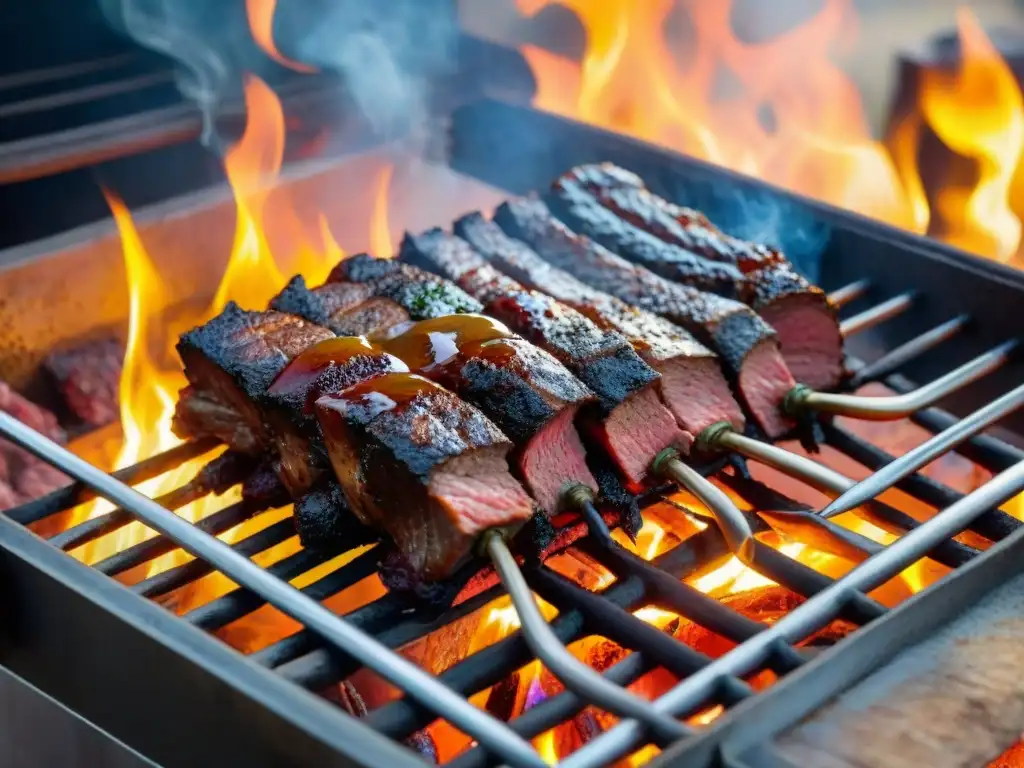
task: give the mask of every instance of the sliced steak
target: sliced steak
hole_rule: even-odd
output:
[[[492,266],[465,241],[456,236],[435,229],[419,235],[405,235],[400,251],[401,258],[452,280],[484,305],[485,311],[557,358],[599,397],[600,411],[588,419],[588,426],[597,433],[631,484],[641,484],[654,457],[665,447],[683,445],[685,440],[672,415],[659,400],[656,390],[659,374],[641,359],[626,338],[617,332],[599,327],[584,315],[546,294],[526,288]],[[646,439],[637,440],[638,432]]]
[[[539,198],[518,198],[500,205],[494,219],[509,235],[525,242],[549,263],[572,274],[583,282],[644,310],[655,313],[681,326],[718,353],[724,370],[745,405],[765,434],[772,438],[780,436],[793,426],[781,411],[782,400],[795,383],[779,353],[777,335],[760,317],[744,304],[665,279],[612,253],[594,241],[576,234],[554,216]]]
[[[662,375],[658,385],[662,397],[689,441],[711,424],[727,420],[740,430],[743,425],[743,413],[733,397],[715,354],[684,329],[655,314],[638,308],[588,285],[545,261],[526,244],[509,236],[494,222],[486,220],[480,213],[471,213],[455,223],[456,232],[494,265],[525,286],[543,292],[576,309],[601,327],[614,330],[626,337],[640,356]]]
[[[778,331],[783,355],[795,379],[814,388],[834,388],[844,376],[842,340],[837,315],[823,291],[806,280],[778,250],[729,236],[714,226],[703,214],[667,201],[646,189],[639,176],[610,164],[579,166],[566,176],[620,218],[665,242],[714,261],[735,266],[745,275],[738,296],[765,318]]]
[[[393,329],[391,337],[379,343],[415,370],[438,382],[481,409],[516,445],[515,463],[520,477],[542,508],[553,514],[558,508],[560,494],[567,483],[580,482],[596,489],[596,482],[587,468],[583,446],[573,422],[580,408],[594,402],[594,395],[552,356],[526,341],[492,318],[467,313],[426,320]]]
[[[333,467],[351,508],[365,525],[387,533],[413,568],[427,580],[445,579],[469,555],[479,535],[490,528],[518,528],[530,518],[533,507],[530,497],[509,473],[506,458],[513,444],[478,410],[427,378],[396,372],[318,399],[316,409]]]
[[[296,316],[275,311],[257,312],[243,310],[231,301],[222,313],[205,324],[184,334],[177,345],[189,384],[181,393],[175,412],[173,428],[178,437],[187,438],[214,435],[236,450],[247,453],[260,453],[270,448],[267,432],[257,400],[265,393],[273,380],[292,358],[314,344],[334,336],[331,331]]]

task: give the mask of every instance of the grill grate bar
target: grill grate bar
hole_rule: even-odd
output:
[[[906,292],[881,303],[840,323],[840,331],[843,337],[847,338],[883,323],[900,315],[911,307],[916,296],[916,292]]]
[[[654,705],[677,716],[694,712],[714,697],[722,679],[731,676],[742,676],[756,669],[772,653],[776,643],[797,641],[822,628],[836,616],[839,607],[847,603],[852,595],[870,591],[918,560],[940,542],[963,531],[970,522],[989,508],[1000,505],[1024,489],[1024,461],[999,475],[990,482],[921,525],[776,622],[766,631],[722,656],[657,700]],[[634,722],[624,721],[586,744],[561,764],[567,768],[589,768],[604,765],[640,746],[644,737],[642,729]]]
[[[134,585],[132,590],[145,597],[152,599],[188,585],[213,572],[214,568],[204,560],[196,559],[154,575]],[[251,557],[295,536],[294,525],[291,520],[286,519],[273,524],[253,535],[231,545],[234,550],[243,556]]]
[[[184,443],[125,468],[111,473],[112,477],[128,485],[136,485],[159,476],[179,467],[187,461],[197,458],[218,447],[219,441],[212,438]],[[80,481],[72,483],[37,499],[5,512],[9,518],[22,525],[29,525],[96,498],[97,494]]]
[[[222,542],[35,432],[7,414],[0,412],[0,433],[16,444],[90,486],[114,503],[133,510],[143,522],[176,541],[195,556],[209,561],[235,582],[262,593],[271,603],[330,642],[343,653],[357,656],[362,663],[442,715],[456,727],[475,738],[513,765],[535,768],[545,765],[533,748],[498,720],[484,713],[411,662],[392,652],[372,637],[358,630],[298,590],[272,576]]]
[[[895,457],[854,434],[832,424],[824,424],[823,428],[827,444],[871,470],[872,472],[893,461]],[[961,500],[964,495],[920,473],[913,473],[894,486],[900,490],[937,509],[942,509]],[[1022,526],[1020,521],[998,509],[992,509],[974,520],[968,529],[993,541],[998,541],[1010,535]]]
[[[856,389],[866,383],[881,380],[924,354],[936,348],[945,342],[951,340],[966,328],[970,320],[969,315],[963,314],[931,329],[894,348],[872,363],[861,367],[851,378],[847,385],[848,389]]]

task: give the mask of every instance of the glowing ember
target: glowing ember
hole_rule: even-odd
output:
[[[889,137],[888,148],[871,137],[857,88],[832,60],[833,51],[857,28],[851,0],[825,0],[816,15],[767,41],[742,41],[732,29],[733,1],[682,0],[677,6],[690,20],[694,36],[680,50],[688,62],[681,66],[664,33],[676,5],[672,0],[602,0],[559,0],[580,18],[586,33],[586,52],[579,65],[527,44],[521,48],[538,81],[535,106],[680,151],[915,232],[928,232],[932,216],[916,165],[922,129],[928,125],[952,150],[979,163],[979,181],[972,188],[941,190],[933,233],[958,246],[1003,261],[1017,252],[1021,227],[1009,204],[1011,184],[1024,142],[1024,114],[1016,81],[967,8],[958,15],[964,63],[958,72],[927,71],[920,112],[904,119]],[[532,16],[557,0],[516,0],[521,13]],[[728,71],[733,81],[728,93],[722,92],[720,74]]]
[[[318,71],[313,67],[290,59],[281,54],[274,43],[273,34],[273,20],[278,0],[246,0],[246,9],[251,32],[255,41],[266,54],[280,64],[299,72],[312,73]]]

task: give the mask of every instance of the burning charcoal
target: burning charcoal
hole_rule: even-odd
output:
[[[340,707],[354,717],[362,717],[367,714],[368,708],[356,688],[346,680],[328,688],[321,692],[322,697]]]
[[[425,730],[421,730],[416,732],[406,739],[403,743],[422,757],[429,762],[436,765],[438,762],[438,753],[437,746],[432,736]]]
[[[521,677],[520,672],[516,671],[492,687],[490,691],[484,708],[497,719],[507,722],[517,715],[516,709]]]
[[[122,367],[123,351],[120,341],[113,337],[82,344],[68,350],[55,352],[48,356],[43,363],[43,369],[52,378],[65,406],[73,417],[87,427],[96,428],[118,421],[119,415],[119,385]]]

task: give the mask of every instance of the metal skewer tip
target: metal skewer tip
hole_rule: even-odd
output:
[[[911,474],[1024,405],[1024,385],[1021,385],[898,458],[883,467],[864,480],[855,484],[827,505],[819,514],[823,517],[830,518],[851,510],[875,498]]]
[[[689,734],[688,729],[673,717],[657,711],[650,702],[629,692],[606,678],[568,651],[542,615],[529,586],[500,532],[492,529],[484,534],[481,544],[491,559],[499,578],[509,595],[519,617],[523,636],[535,656],[571,691],[616,715],[637,720],[649,726],[667,744]]]
[[[682,461],[678,452],[671,447],[660,452],[651,465],[654,473],[672,480],[696,496],[709,511],[709,515],[718,525],[731,551],[743,562],[748,564],[753,561],[755,553],[755,539],[751,528],[746,518],[724,492]]]

